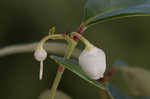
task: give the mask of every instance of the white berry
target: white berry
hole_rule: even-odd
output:
[[[47,56],[47,52],[43,49],[37,49],[34,54],[35,59],[38,61],[44,61],[45,60]]]
[[[82,69],[88,77],[89,77],[94,80],[96,80],[103,77],[106,67],[106,57],[104,52],[102,52],[104,51],[96,47],[92,47],[91,49],[87,50],[88,49],[82,50],[84,51],[80,54],[79,59],[79,63]]]

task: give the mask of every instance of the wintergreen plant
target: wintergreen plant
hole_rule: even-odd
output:
[[[48,35],[44,37],[43,38],[40,42],[33,47],[31,47],[32,51],[35,50],[34,55],[35,59],[40,62],[40,73],[39,77],[41,81],[42,77],[43,71],[43,62],[46,58],[47,57],[48,45],[46,47],[45,44],[48,39],[57,40],[62,39],[67,41],[68,48],[64,56],[64,57],[55,56],[51,56],[51,60],[52,59],[59,65],[57,73],[50,92],[50,98],[48,99],[54,99],[56,91],[62,76],[65,69],[67,69],[74,73],[83,79],[90,83],[99,88],[102,94],[102,99],[109,99],[107,98],[113,99],[113,98],[106,86],[107,86],[107,82],[108,82],[112,75],[110,74],[113,72],[106,72],[105,70],[107,69],[106,65],[106,57],[104,51],[96,47],[92,44],[86,39],[82,36],[85,30],[94,25],[95,24],[103,22],[114,19],[126,17],[141,16],[149,16],[150,14],[150,0],[86,0],[85,5],[84,12],[84,16],[80,26],[77,32],[66,33],[62,34],[57,34],[54,27],[50,30]],[[70,58],[76,48],[77,44],[80,39],[85,45],[85,49],[81,52],[81,54],[76,56],[76,57],[78,61],[71,60]],[[6,50],[2,52],[1,51],[1,55],[4,55],[4,53],[8,54],[11,53],[11,50]],[[57,52],[54,49],[53,52],[57,53],[59,53],[60,50]],[[22,49],[26,51],[28,50]],[[57,49],[58,45],[56,48]]]

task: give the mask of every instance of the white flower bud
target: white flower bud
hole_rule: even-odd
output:
[[[100,78],[102,78],[106,68],[106,57],[104,52],[100,49],[96,47],[93,47],[88,50],[87,49],[83,50],[84,51],[80,54],[79,59],[79,63],[82,69],[85,73],[85,74],[91,78],[91,79],[96,80]]]
[[[43,72],[43,62],[46,58],[47,57],[47,53],[42,47],[41,49],[37,49],[34,54],[35,59],[38,61],[40,61],[40,68],[39,79],[42,80]]]
[[[47,52],[42,48],[41,49],[37,49],[34,54],[35,59],[38,61],[44,61],[45,60],[47,56]]]

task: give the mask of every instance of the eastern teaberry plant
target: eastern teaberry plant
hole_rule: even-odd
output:
[[[44,50],[44,45],[47,40],[51,39],[56,40],[61,39],[66,40],[68,44],[68,48],[64,56],[65,57],[51,56],[51,58],[58,64],[59,64],[58,70],[55,79],[51,88],[50,97],[50,99],[54,99],[56,91],[62,76],[65,69],[67,69],[71,71],[83,79],[97,87],[102,91],[102,99],[109,99],[107,98],[113,99],[113,98],[106,87],[108,81],[114,71],[115,71],[113,67],[110,72],[106,73],[105,74],[106,66],[106,57],[104,51],[98,48],[92,44],[86,39],[82,36],[83,32],[91,26],[98,23],[113,19],[125,17],[140,16],[149,16],[150,10],[150,0],[86,0],[84,15],[83,20],[81,23],[77,32],[66,33],[62,34],[56,34],[55,28],[50,29],[49,34],[42,39],[37,45],[34,54],[35,59],[40,62],[40,73],[39,77],[40,81],[42,79],[43,71],[43,63],[46,58],[47,58],[47,54],[46,47]],[[71,61],[70,58],[73,53],[72,53],[76,47],[78,40],[80,40],[85,44],[85,48],[81,53],[78,58],[78,62]],[[5,52],[5,50],[2,54],[6,53],[7,54],[12,52],[8,50]],[[32,50],[34,49],[31,46]]]

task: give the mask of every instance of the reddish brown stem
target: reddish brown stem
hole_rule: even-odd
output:
[[[63,72],[64,71],[64,67],[60,65],[59,64],[58,71],[59,72]]]
[[[81,24],[78,30],[78,33],[82,35],[84,31],[85,26],[82,24]],[[77,43],[79,39],[78,38],[78,37],[75,36],[74,39]]]

